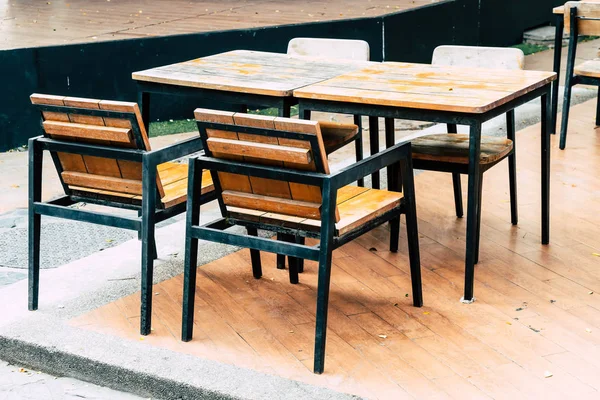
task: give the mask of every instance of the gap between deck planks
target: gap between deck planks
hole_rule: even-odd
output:
[[[600,134],[594,127],[594,101],[574,107],[570,149],[559,151],[552,137],[552,233],[550,246],[539,245],[539,126],[533,126],[517,133],[517,147],[520,224],[511,227],[507,167],[498,166],[485,175],[483,190],[481,257],[475,273],[475,304],[459,304],[464,278],[464,221],[453,217],[452,183],[448,174],[421,173],[416,180],[425,306],[421,309],[411,307],[409,270],[405,233],[402,229],[399,254],[387,251],[389,231],[384,226],[334,251],[328,344],[325,374],[317,376],[311,372],[313,354],[316,264],[308,260],[298,285],[289,285],[286,271],[276,271],[274,255],[263,253],[264,277],[260,280],[252,279],[249,252],[245,249],[199,268],[195,334],[192,343],[179,342],[182,281],[181,275],[156,285],[154,331],[141,343],[162,347],[371,398],[518,399],[526,398],[575,399],[596,399],[600,397],[600,261],[600,218],[597,212],[600,207]],[[139,296],[135,293],[70,321],[75,326],[138,340]]]

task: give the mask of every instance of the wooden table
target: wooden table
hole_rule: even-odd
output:
[[[216,102],[232,105],[231,110],[237,110],[235,106],[273,107],[279,109],[279,116],[289,116],[291,106],[296,103],[292,93],[296,89],[322,81],[346,72],[362,68],[372,63],[347,60],[333,60],[318,58],[291,56],[284,54],[242,50],[228,52],[170,65],[132,73],[132,78],[137,81],[139,101],[144,121],[147,126],[149,119],[149,102],[151,93],[191,96],[210,99]]]
[[[310,110],[366,115],[386,118],[386,143],[388,147],[394,143],[394,118],[466,125],[470,126],[470,145],[467,224],[466,262],[464,300],[468,302],[473,301],[474,265],[477,234],[476,230],[479,204],[479,164],[482,123],[538,97],[542,98],[541,148],[542,244],[549,244],[549,205],[550,149],[549,123],[550,115],[550,85],[556,78],[556,74],[551,72],[512,70],[494,70],[392,62],[374,65],[293,91],[298,100],[301,118],[309,117]]]

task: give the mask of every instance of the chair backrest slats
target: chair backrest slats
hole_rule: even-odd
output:
[[[520,70],[524,69],[525,56],[522,50],[514,48],[486,47],[476,46],[466,46],[444,45],[434,49],[432,60],[432,64],[437,65],[459,66],[466,67],[515,70]]]
[[[207,150],[207,156],[252,164],[269,165],[279,168],[330,173],[318,122],[202,109],[196,109],[195,114],[201,136]],[[222,172],[216,174],[221,190],[220,196],[227,208],[240,208],[260,212],[275,213],[316,220],[320,219],[321,198],[321,189],[316,186],[254,176],[241,172],[237,174]],[[221,125],[216,129],[211,123]]]
[[[577,31],[578,35],[600,35],[600,1],[588,1],[590,0],[584,2],[572,1],[565,3],[564,22],[565,20],[565,31],[569,32],[571,28],[570,10],[574,7],[577,9],[577,15],[578,19],[577,26]]]
[[[122,148],[129,148],[150,151],[150,144],[136,103],[36,94],[32,94],[31,99],[33,104],[42,107],[42,112],[44,135],[57,140],[84,143]],[[105,190],[126,195],[141,195],[142,166],[140,162],[79,154],[58,152],[56,156],[60,165],[56,166],[61,171],[60,178],[69,187],[75,187],[78,193],[95,193],[99,190]],[[160,197],[164,196],[163,184],[157,176],[157,186]],[[43,106],[56,106],[65,112],[44,110]],[[91,110],[102,110],[95,113]]]
[[[370,50],[369,45],[366,41],[360,40],[317,38],[294,38],[288,43],[287,54],[291,55],[304,56],[320,57],[332,59],[342,59],[362,61],[370,61]]]

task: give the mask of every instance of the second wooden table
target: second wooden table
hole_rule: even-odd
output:
[[[550,150],[549,122],[550,116],[550,85],[557,75],[551,72],[500,70],[467,68],[405,63],[382,63],[293,91],[298,101],[301,117],[307,118],[311,110],[366,115],[386,118],[386,143],[388,147],[394,144],[394,119],[410,119],[470,126],[468,201],[464,300],[468,302],[473,300],[475,254],[477,235],[476,229],[479,216],[479,167],[482,123],[538,97],[542,97],[541,150],[542,244],[549,244],[549,206]]]

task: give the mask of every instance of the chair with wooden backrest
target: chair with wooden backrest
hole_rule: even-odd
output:
[[[559,147],[564,150],[566,146],[566,141],[572,89],[574,85],[581,84],[598,86],[598,92],[599,96],[597,104],[596,115],[596,126],[600,126],[600,58],[583,62],[579,65],[575,66],[575,62],[579,35],[591,35],[595,36],[600,35],[600,3],[596,2],[583,2],[570,1],[565,4],[565,10],[564,14],[565,22],[565,31],[570,32],[569,47],[566,70],[565,89],[564,97],[560,140]]]
[[[463,216],[462,194],[460,174],[468,174],[469,146],[469,134],[458,134],[456,124],[448,124],[448,134],[435,134],[422,136],[412,141],[412,155],[415,168],[420,169],[444,172],[452,172],[454,191],[456,214],[459,218]],[[511,48],[476,47],[472,46],[439,46],[434,50],[432,64],[441,65],[496,69],[508,69],[515,70],[524,68],[524,55],[522,50]],[[482,135],[481,140],[480,175],[479,190],[481,194],[484,172],[508,156],[511,211],[511,222],[516,225],[518,221],[516,175],[516,161],[514,144],[515,138],[515,124],[514,111],[510,110],[506,115],[507,127],[507,138]],[[479,229],[481,217],[481,204],[479,204],[477,218],[477,240],[475,261],[477,264],[479,252]]]
[[[337,39],[307,38],[294,38],[288,43],[287,54],[291,55],[300,56],[319,57],[331,59],[340,59],[362,61],[370,61],[370,51],[369,44],[365,41],[359,40]],[[362,124],[360,116],[354,115],[354,124],[344,124],[333,122],[320,121],[326,154],[329,154],[354,141],[355,142],[356,160],[359,161],[363,158],[362,135]],[[361,180],[358,185],[363,187],[363,181]]]
[[[38,309],[40,253],[40,215],[46,215],[135,230],[142,240],[142,277],[141,334],[150,334],[153,264],[156,255],[154,228],[156,223],[185,211],[187,195],[187,166],[180,163],[166,162],[201,150],[201,142],[196,138],[180,142],[158,151],[151,151],[149,141],[136,103],[36,94],[32,94],[31,102],[41,111],[44,136],[31,139],[29,143],[30,160],[29,231],[29,310]],[[66,195],[44,204],[41,199],[41,163],[44,150],[49,150]],[[84,202],[139,211],[138,218],[71,208],[67,207],[78,202]],[[210,174],[202,176],[202,202],[213,200],[215,195]]]
[[[270,117],[201,109],[196,109],[195,114],[201,138],[206,152],[204,156],[190,159],[184,286],[182,341],[192,340],[196,279],[198,239],[243,246],[250,249],[253,275],[258,280],[262,274],[260,251],[264,251],[287,255],[292,258],[311,259],[319,262],[314,369],[316,373],[323,373],[328,299],[331,267],[331,254],[334,249],[387,221],[391,223],[390,251],[396,252],[398,248],[400,213],[406,213],[412,285],[415,306],[422,306],[422,300],[413,177],[409,143],[402,143],[359,162],[334,174],[330,173],[318,121],[312,121]],[[199,227],[200,205],[198,201],[200,176],[206,169],[211,171],[223,218]],[[377,190],[346,185],[391,164],[398,175],[401,169],[406,192]],[[319,239],[319,244],[310,247],[296,240],[287,242],[258,237],[257,229],[279,232],[292,237],[311,237]],[[248,235],[223,230],[232,225],[241,225],[247,228]],[[290,262],[290,281],[298,282],[298,271],[295,262]]]

